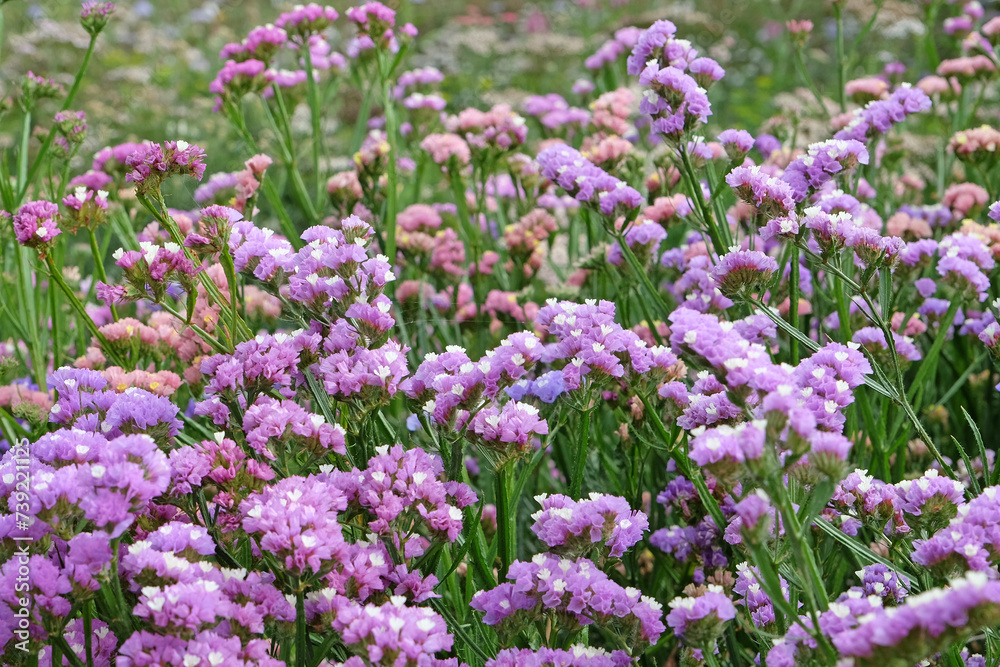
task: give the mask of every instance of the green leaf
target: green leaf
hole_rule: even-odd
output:
[[[973,471],[971,462],[965,449],[953,435],[951,437],[965,465],[970,477],[971,492],[974,497],[979,495],[981,491],[977,477]]]
[[[979,428],[966,410],[964,406],[960,406],[961,411],[974,434],[975,439],[984,470],[983,478],[985,483],[990,484],[990,477],[986,452]],[[994,471],[994,478],[998,474],[996,469]],[[995,478],[992,484],[998,484]],[[994,467],[1000,469],[996,463]],[[972,471],[971,466],[969,469],[971,475]]]
[[[803,526],[809,525],[813,520],[823,509],[827,504],[832,496],[835,488],[834,483],[828,479],[824,479],[813,489],[810,497],[804,508],[800,512],[800,520]]]
[[[920,588],[920,580],[890,561],[878,555],[867,546],[860,544],[827,521],[820,519],[812,524],[850,550],[861,562],[871,564],[878,563],[908,578],[915,593]]]

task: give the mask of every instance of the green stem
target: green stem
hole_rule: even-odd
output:
[[[87,312],[85,308],[55,266],[50,255],[45,260],[48,268],[50,277],[59,287],[63,292],[80,319],[97,341],[108,358],[118,365],[125,367],[125,363],[111,347],[105,336],[100,332],[96,324]]]
[[[728,224],[723,226],[718,225],[714,217],[708,209],[705,202],[700,182],[697,177],[686,146],[682,145],[678,148],[682,159],[683,171],[687,179],[692,198],[695,202],[711,240],[716,254],[720,257],[727,253],[732,241],[730,237]]]
[[[451,156],[447,169],[449,181],[459,217],[459,225],[457,231],[464,243],[471,243],[476,234],[471,220],[465,195],[465,187],[460,167],[456,158]]]
[[[58,368],[60,364],[62,337],[62,327],[59,315],[58,290],[49,289],[49,313],[51,328],[51,338],[53,367]]]
[[[92,644],[92,629],[91,602],[87,601],[83,607],[84,640],[86,663],[87,667],[94,667]]]
[[[271,179],[262,176],[261,188],[265,197],[274,209],[277,216],[283,233],[287,239],[297,250],[303,246],[300,236]],[[239,133],[250,152],[255,154],[260,152],[259,146],[247,127],[241,110],[237,105],[228,99],[225,103],[230,122]],[[281,105],[281,99],[276,91],[275,97]]]
[[[663,300],[659,292],[650,280],[647,270],[640,263],[631,248],[626,242],[624,234],[617,230],[614,236],[626,261],[638,277],[649,297],[659,310],[659,314],[665,321],[671,310]],[[655,330],[655,322],[650,322],[650,328]]]
[[[321,177],[319,165],[322,146],[322,136],[320,124],[320,102],[317,85],[314,76],[314,71],[311,59],[311,53],[308,43],[304,43],[300,46],[304,56],[305,64],[308,102],[310,109],[312,132],[312,149],[314,176],[316,180],[316,206],[317,210],[321,208],[323,195],[323,181]]]
[[[305,667],[306,663],[307,641],[307,637],[306,618],[304,606],[304,591],[300,585],[299,589],[296,593],[296,636],[295,659],[296,667]]]
[[[278,126],[267,104],[263,107],[266,115],[277,135],[285,137],[287,143],[281,144],[282,150],[281,158],[292,182],[293,190],[311,225],[319,224],[319,216],[295,160],[294,145],[291,138],[290,119],[284,101],[283,93],[278,85],[273,85],[274,97],[278,111],[278,118],[281,122],[281,127]],[[237,113],[243,114],[237,108]]]
[[[797,72],[812,94],[819,108],[821,115],[826,116],[826,108],[822,96],[816,86],[805,65],[802,55],[802,49],[798,46],[793,46],[794,57],[793,60]]]
[[[47,135],[26,179],[19,183],[19,191],[17,202],[23,201],[30,183],[33,182],[43,162],[48,161],[48,152],[56,132],[54,125]],[[87,49],[70,90],[62,106],[61,111],[69,109],[73,102],[82,82],[83,77],[91,59],[96,44],[97,34],[91,36]]]
[[[95,265],[95,271],[100,282],[107,283],[107,278],[103,260],[104,256],[97,241],[95,231],[92,229],[88,228],[88,232],[91,250]],[[117,310],[115,305],[111,302],[110,309],[114,321],[118,320]]]
[[[229,288],[230,306],[231,335],[234,345],[241,341],[238,323],[241,320],[237,306],[239,302],[238,293],[238,286],[233,259],[229,252],[228,246],[220,252],[220,260],[223,266]]]
[[[836,20],[837,35],[836,40],[837,67],[838,83],[838,99],[841,113],[845,113],[847,108],[846,93],[846,73],[845,48],[844,31],[843,10],[839,3],[834,3],[834,9]]]
[[[938,331],[931,348],[921,363],[906,398],[912,401],[918,388],[924,383],[936,362],[949,332],[952,330],[957,312],[961,304],[960,299],[956,298],[949,304],[948,311],[940,322]]]
[[[573,499],[579,500],[581,493],[583,479],[586,465],[590,433],[591,414],[594,408],[590,405],[590,391],[586,391],[585,396],[586,405],[584,405],[583,416],[583,423],[579,435],[576,458],[570,490],[570,494]]]
[[[511,479],[515,463],[507,463],[504,467],[496,471],[494,476],[498,526],[496,539],[500,539],[498,553],[501,561],[498,579],[505,578],[509,568],[516,558],[516,532],[515,528],[516,514],[516,507],[511,507]]]
[[[396,218],[398,205],[397,198],[397,174],[396,163],[398,159],[398,143],[397,136],[398,132],[391,80],[389,71],[383,71],[380,57],[380,73],[382,77],[382,89],[384,101],[384,110],[387,139],[390,147],[390,158],[387,165],[386,207],[382,225],[385,232],[386,243],[385,250],[389,263],[394,264],[396,257]]]
[[[27,249],[15,244],[13,249],[18,275],[17,282],[21,292],[18,305],[19,314],[31,340],[27,341],[32,362],[32,370],[35,376],[35,380],[40,389],[46,390],[46,373],[47,365],[39,335],[39,327],[37,310],[35,304],[32,285],[34,276],[31,265],[31,255]]]
[[[64,637],[60,636],[50,636],[53,650],[57,647],[61,652],[63,657],[69,662],[72,667],[85,667],[83,663],[75,654]],[[62,664],[62,660],[56,661],[56,657],[53,653],[53,660],[52,664]]]
[[[933,0],[927,7],[925,13],[925,28],[924,47],[928,62],[928,69],[935,72],[940,62],[935,43],[934,37],[937,32],[936,20],[940,6],[940,0]]]
[[[22,127],[22,132],[20,148],[18,158],[18,187],[26,191],[28,180],[28,159],[30,142],[32,115],[30,109],[25,115]],[[23,194],[17,198],[17,203],[23,200]]]
[[[789,318],[793,327],[799,329],[798,307],[799,295],[799,281],[800,275],[799,252],[798,247],[793,244],[791,246],[791,274],[789,288]],[[799,361],[799,345],[798,340],[794,337],[790,337],[792,364],[797,365]]]

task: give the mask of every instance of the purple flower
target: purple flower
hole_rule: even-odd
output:
[[[141,145],[124,160],[130,171],[126,175],[126,182],[135,183],[137,194],[143,195],[158,190],[163,181],[173,175],[189,175],[200,181],[205,171],[205,152],[196,145],[183,141],[167,141],[162,145],[151,142]]]
[[[907,115],[927,110],[931,105],[931,99],[919,89],[912,88],[906,83],[893,92],[888,99],[870,102],[866,107],[856,112],[854,118],[846,127],[835,134],[834,140],[855,140],[863,143],[876,138],[887,132],[895,124],[903,121]]]
[[[529,562],[516,561],[510,565],[507,577],[512,583],[503,583],[488,591],[481,590],[474,595],[470,607],[485,614],[483,621],[490,625],[500,625],[499,631],[505,632],[519,628],[521,622],[547,616],[557,626],[573,631],[594,624],[613,634],[636,652],[657,641],[665,628],[662,622],[661,605],[651,598],[645,597],[636,589],[623,588],[611,580],[589,560],[560,558],[547,554],[538,554]]]
[[[345,548],[341,526],[337,520],[338,512],[346,510],[348,499],[341,487],[314,477],[289,477],[250,496],[240,504],[243,529],[257,540],[260,549],[273,555],[281,566],[293,574],[300,575],[322,572],[326,564],[339,559]]]
[[[797,203],[803,201],[811,194],[819,190],[839,173],[848,171],[858,164],[869,164],[869,152],[862,142],[853,139],[847,140],[833,139],[809,146],[807,154],[791,162],[780,178],[791,186]]]
[[[689,456],[698,466],[709,468],[716,476],[728,478],[735,474],[738,465],[758,458],[762,455],[765,436],[765,423],[759,420],[752,423],[745,422],[734,426],[723,425],[702,431],[691,440]]]
[[[579,152],[568,146],[560,144],[542,151],[537,158],[542,176],[556,183],[579,201],[588,203],[598,208],[604,215],[613,216],[632,209],[642,204],[643,199],[639,192],[586,160]]]
[[[717,138],[718,142],[724,146],[728,156],[732,162],[741,162],[746,155],[754,146],[754,139],[747,130],[727,129],[720,133]]]
[[[745,606],[750,615],[751,620],[756,627],[765,629],[775,623],[776,619],[772,601],[760,586],[761,576],[756,566],[749,565],[745,562],[737,565],[737,579],[732,591],[743,599],[737,599],[736,604]],[[787,600],[789,595],[788,584],[783,577],[778,576],[782,594]]]
[[[724,623],[735,618],[735,608],[728,596],[724,594],[721,586],[709,585],[708,590],[698,597],[676,597],[668,605],[671,610],[667,615],[667,623],[677,637],[681,638],[686,645],[710,651],[714,649],[714,640],[722,634]]]
[[[642,33],[635,45],[627,61],[627,73],[637,77],[645,68],[650,58],[662,59],[666,45],[673,40],[677,28],[672,22],[665,20],[659,20]]]
[[[512,648],[499,651],[496,657],[486,661],[486,667],[625,667],[633,664],[633,660],[625,651],[617,650],[609,652],[600,648],[578,644],[566,649],[556,649],[543,647],[537,650]]]
[[[24,246],[34,248],[43,253],[61,232],[58,223],[58,206],[54,203],[42,200],[36,200],[22,205],[12,219],[15,235],[19,243]]]
[[[897,660],[903,663],[915,662],[942,649],[951,643],[953,637],[947,631],[974,632],[981,627],[996,624],[1000,602],[1000,582],[989,579],[985,573],[971,573],[964,578],[953,580],[947,588],[934,589],[909,597],[900,605],[879,610],[859,618],[856,626],[832,636],[832,642],[842,656],[849,658],[863,658],[872,662]],[[913,641],[918,635],[922,641]]]
[[[756,207],[759,213],[767,218],[786,217],[794,213],[795,205],[792,188],[785,182],[767,175],[761,171],[759,166],[754,165],[749,167],[740,166],[736,168],[726,176],[726,183],[732,187],[740,199]]]
[[[82,3],[80,15],[81,24],[88,33],[93,37],[100,33],[107,24],[116,7],[113,2],[102,2],[89,0]]]
[[[322,6],[316,3],[310,3],[306,5],[298,5],[290,11],[279,15],[274,23],[276,27],[284,30],[288,35],[293,36],[300,40],[304,40],[311,35],[326,30],[339,16],[334,8],[327,6]]]
[[[878,563],[863,568],[855,573],[861,581],[865,594],[870,595],[877,595],[883,599],[885,604],[902,602],[908,593],[909,582],[905,576],[899,575],[882,564]]]
[[[744,251],[736,248],[720,258],[718,263],[712,271],[712,275],[722,292],[729,296],[740,294],[747,295],[765,290],[769,284],[778,267],[776,260],[759,251]]]
[[[531,516],[533,520],[532,531],[551,549],[556,553],[572,555],[584,555],[595,545],[599,544],[609,548],[607,555],[613,558],[620,558],[626,550],[637,543],[648,528],[648,521],[645,514],[637,511],[633,512],[623,497],[592,493],[588,499],[577,501],[561,494],[537,497],[543,508]]]
[[[530,451],[532,439],[537,435],[547,434],[549,430],[546,420],[539,417],[539,410],[532,405],[511,401],[499,408],[494,405],[482,409],[474,416],[470,425],[470,431],[476,434],[476,439],[485,453],[489,453],[497,469],[511,460],[518,458]]]

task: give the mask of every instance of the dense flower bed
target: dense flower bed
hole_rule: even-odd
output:
[[[712,127],[712,90],[727,74],[669,19],[619,29],[584,64],[594,75],[574,83],[572,100],[552,92],[486,109],[451,107],[435,67],[405,68],[419,31],[378,1],[339,11],[315,4],[294,7],[226,47],[208,93],[242,142],[247,159],[233,171],[208,173],[206,147],[179,138],[116,144],[96,153],[88,170],[73,169],[88,131],[86,113],[72,106],[96,43],[116,11],[110,2],[84,2],[79,18],[91,45],[70,88],[28,71],[18,94],[25,138],[1,181],[5,316],[15,333],[0,359],[0,640],[5,664],[343,667],[721,665],[993,665],[1000,656],[1000,462],[996,461],[997,385],[1000,230],[996,128],[977,124],[995,98],[1000,20],[972,1],[941,17],[941,2],[927,3],[926,23],[959,55],[941,60],[932,34],[922,66],[892,62],[876,75],[849,81],[843,5],[832,2],[839,78],[836,100],[822,97],[803,60],[812,22],[787,23],[797,67],[826,134],[809,145],[779,123],[757,130]],[[329,168],[343,141],[324,124],[324,109],[351,80],[364,90],[350,169]],[[31,129],[52,102],[60,107],[33,152]],[[929,158],[907,148],[916,136],[939,145]],[[934,66],[912,84],[903,75]],[[307,117],[305,139],[292,130]]]

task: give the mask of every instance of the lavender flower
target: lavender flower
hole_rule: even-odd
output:
[[[189,175],[200,181],[205,171],[205,152],[196,145],[183,141],[167,141],[162,145],[151,142],[140,146],[126,158],[125,163],[130,170],[126,175],[126,182],[135,183],[137,194],[143,195],[157,191],[164,180],[174,175]]]
[[[778,268],[776,260],[759,251],[744,251],[735,246],[730,252],[722,256],[712,272],[713,277],[723,293],[729,296],[738,295],[747,295],[764,291],[770,283],[774,273]]]
[[[42,200],[28,202],[21,206],[12,219],[15,235],[19,243],[27,247],[34,248],[43,254],[61,232],[58,223],[58,206],[54,203]]]
[[[648,528],[648,521],[645,514],[637,511],[633,512],[624,498],[593,493],[587,500],[575,501],[565,495],[540,496],[535,499],[541,503],[542,509],[531,516],[534,521],[532,532],[554,552],[569,555],[584,555],[596,545],[609,548],[606,555],[619,559],[625,551],[637,543]]]
[[[786,217],[794,213],[795,207],[793,191],[787,183],[763,173],[758,165],[748,167],[736,167],[726,178],[726,183],[732,187],[739,198],[755,207],[760,214],[767,218]]]
[[[707,591],[697,597],[676,597],[668,604],[671,610],[667,615],[667,623],[677,637],[681,638],[686,645],[709,651],[713,650],[715,639],[722,634],[724,623],[735,618],[735,609],[729,597],[724,594],[721,586],[710,585]]]
[[[537,158],[542,176],[556,183],[579,201],[588,203],[597,208],[605,215],[612,216],[632,209],[642,204],[643,198],[637,191],[589,162],[577,150],[565,145],[557,145],[543,151]]]

